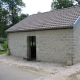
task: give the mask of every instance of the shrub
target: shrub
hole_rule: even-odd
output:
[[[2,47],[5,49],[3,50],[7,50],[7,41],[4,41],[4,43],[2,43]]]

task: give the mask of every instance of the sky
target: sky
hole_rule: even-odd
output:
[[[54,0],[21,0],[25,3],[26,7],[22,9],[22,12],[26,14],[32,15],[33,14],[37,14],[37,12],[46,12],[51,10],[51,2]]]

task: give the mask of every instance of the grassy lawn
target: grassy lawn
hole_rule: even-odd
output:
[[[8,51],[0,51],[0,55],[3,54],[4,54]]]
[[[2,44],[2,46],[4,49],[5,50],[0,50],[0,55],[3,54],[5,54],[7,51],[7,41],[3,41],[5,42]]]
[[[2,46],[6,52],[7,48],[7,41],[3,41],[5,42],[2,44]]]

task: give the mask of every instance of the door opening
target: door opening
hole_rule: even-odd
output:
[[[28,59],[31,60],[36,60],[36,36],[28,36],[28,46],[29,44],[28,48],[29,52],[28,50]]]

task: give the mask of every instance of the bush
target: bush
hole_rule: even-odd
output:
[[[7,41],[4,41],[4,43],[2,43],[2,46],[6,52],[7,48]]]

